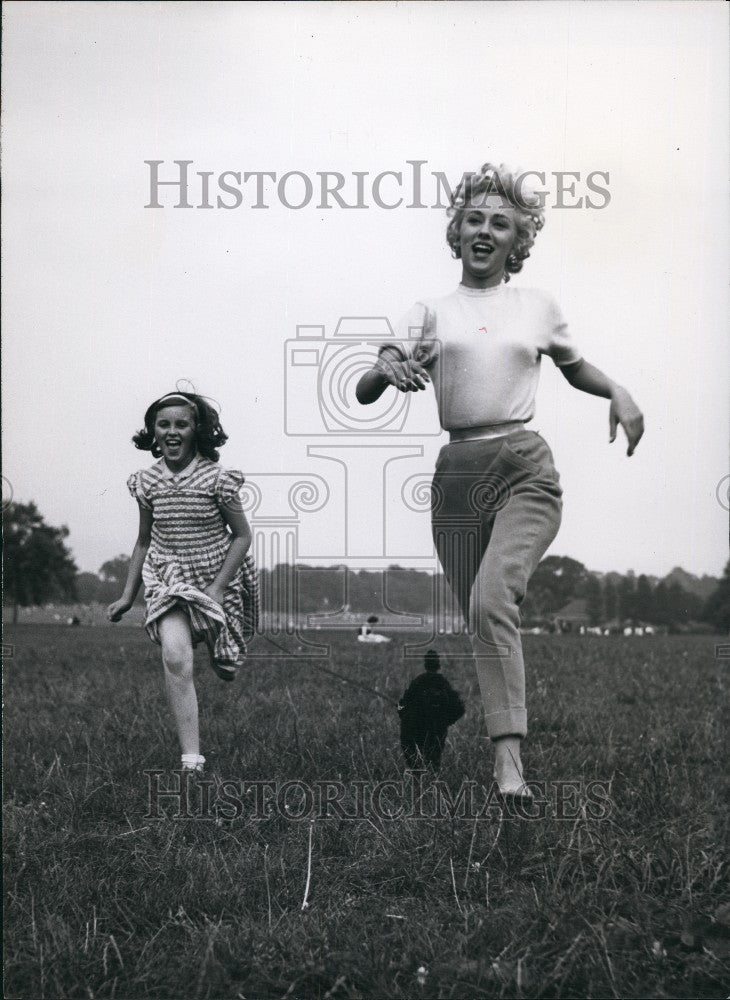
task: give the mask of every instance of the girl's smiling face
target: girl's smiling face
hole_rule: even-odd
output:
[[[192,459],[196,450],[196,424],[194,412],[191,407],[183,405],[175,405],[159,409],[155,415],[154,432],[155,440],[167,465],[175,471],[182,471]]]
[[[490,207],[489,199],[466,205],[460,228],[460,248],[462,264],[462,283],[468,287],[483,288],[500,284],[503,278],[506,262],[515,244],[517,236],[515,209],[511,206]]]

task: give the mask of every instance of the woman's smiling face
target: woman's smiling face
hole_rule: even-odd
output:
[[[515,244],[517,233],[515,209],[508,205],[491,206],[489,202],[496,199],[482,199],[466,204],[460,228],[460,248],[463,272],[462,283],[470,287],[488,287],[499,284],[503,278],[506,262]]]

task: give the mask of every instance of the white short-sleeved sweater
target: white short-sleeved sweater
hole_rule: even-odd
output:
[[[542,355],[549,355],[557,366],[569,365],[582,358],[570,335],[558,305],[549,294],[535,289],[513,287],[503,284],[494,288],[474,289],[461,285],[447,297],[418,301],[397,325],[397,340],[380,348],[380,363],[387,363],[388,358],[414,358],[427,367],[435,388],[441,425],[446,430],[532,419]]]

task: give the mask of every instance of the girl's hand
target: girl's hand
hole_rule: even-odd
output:
[[[132,606],[132,602],[122,598],[109,605],[107,611],[107,617],[112,622],[116,622],[120,621],[124,614],[129,611]]]
[[[423,365],[413,359],[407,359],[403,361],[381,359],[375,366],[386,380],[402,392],[415,391],[426,389],[431,380],[429,375]]]
[[[627,435],[628,442],[627,456],[631,456],[644,433],[644,426],[643,415],[627,391],[619,386],[612,392],[609,416],[610,432],[610,443],[615,440],[619,422]]]
[[[222,608],[224,601],[224,588],[221,587],[214,584],[211,584],[203,589],[203,593],[207,596]]]

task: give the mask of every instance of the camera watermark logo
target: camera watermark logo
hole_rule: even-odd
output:
[[[353,618],[348,600],[354,566],[374,575],[373,605],[368,612],[391,627],[422,628],[428,618],[432,620],[436,597],[417,616],[391,601],[391,592],[396,590],[393,563],[398,561],[397,542],[404,529],[391,524],[415,508],[407,503],[394,510],[391,498],[400,496],[405,482],[414,476],[414,460],[423,469],[424,440],[442,434],[434,413],[430,422],[413,405],[412,394],[388,386],[378,399],[365,406],[358,401],[356,391],[360,378],[375,367],[384,346],[399,346],[409,352],[409,344],[399,345],[392,324],[386,316],[341,316],[329,337],[323,324],[299,324],[295,336],[285,344],[285,433],[292,438],[307,438],[306,458],[321,460],[320,469],[328,481],[333,499],[328,543],[317,553],[318,560],[349,560],[343,571],[343,592],[339,608],[322,609],[321,614],[307,616],[310,627],[353,629]],[[419,562],[436,579],[437,568],[433,553],[424,554]],[[423,336],[422,326],[409,328],[406,338],[415,345]],[[343,523],[341,533],[335,508],[339,508]]]
[[[292,436],[332,435],[351,436],[415,435],[421,438],[440,434],[441,430],[418,426],[412,416],[411,394],[386,392],[374,403],[364,407],[356,400],[355,390],[360,377],[374,366],[381,346],[396,341],[393,329],[387,317],[340,317],[332,337],[326,337],[324,325],[297,325],[295,338],[285,343],[285,434]],[[410,338],[417,341],[422,332],[420,327],[409,330]]]
[[[469,604],[466,588],[480,588],[477,572],[492,519],[509,501],[512,486],[503,467],[472,474],[437,471],[437,481],[424,465],[425,440],[442,435],[431,392],[431,425],[425,408],[413,407],[413,391],[434,386],[390,379],[386,365],[398,358],[416,357],[425,328],[417,325],[407,330],[407,342],[398,341],[387,316],[341,316],[329,337],[323,324],[299,324],[285,347],[284,429],[288,437],[306,439],[307,472],[300,475],[284,473],[249,474],[242,499],[254,533],[254,554],[257,565],[272,567],[262,587],[264,628],[298,640],[299,648],[288,655],[321,655],[327,652],[311,630],[344,629],[367,641],[390,641],[385,636],[359,633],[367,617],[390,629],[429,630],[423,641],[403,648],[405,658],[419,658],[439,634],[471,634],[466,618]],[[408,571],[399,565],[405,543],[430,515],[435,548],[429,545],[420,556],[407,549]],[[377,365],[387,383],[378,399],[365,405],[357,399],[358,382]],[[372,603],[366,611],[352,612],[349,595],[357,589],[354,573],[367,572]],[[511,649],[479,634],[483,656],[511,656]],[[404,592],[402,573],[421,570],[417,600]],[[316,576],[323,571],[338,571],[337,586]],[[305,526],[320,538],[317,548],[307,547]],[[429,353],[438,356],[438,342],[429,336]],[[312,607],[312,595],[322,594],[321,606]]]

